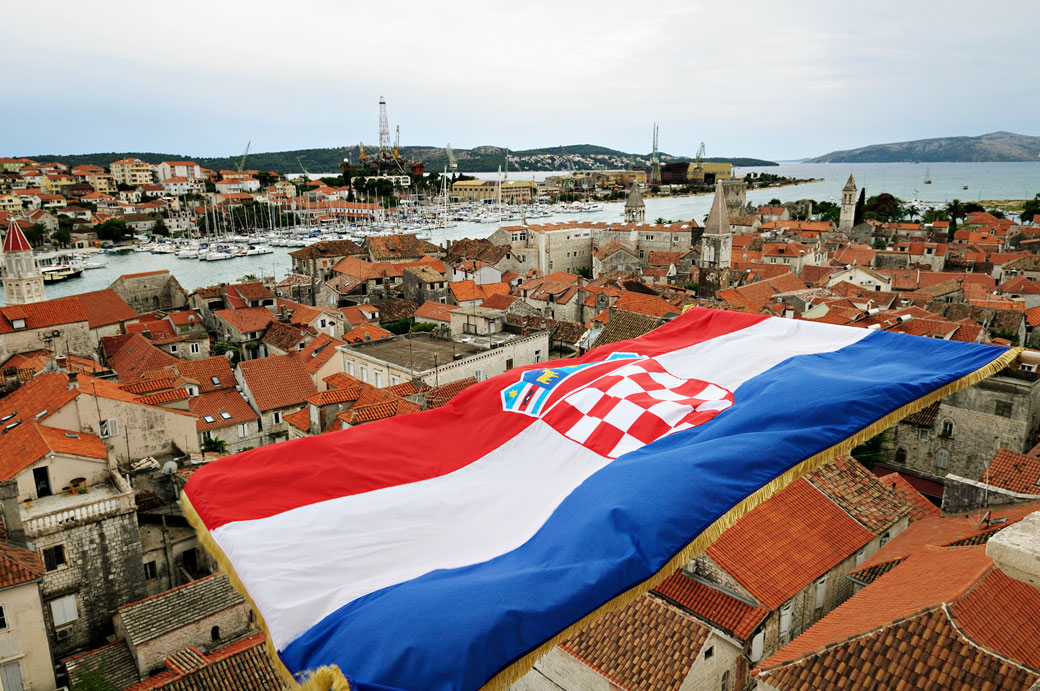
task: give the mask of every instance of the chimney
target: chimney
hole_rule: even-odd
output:
[[[5,524],[8,536],[7,541],[16,546],[26,547],[25,533],[20,514],[17,482],[14,478],[0,483],[0,504],[2,504]]]
[[[69,371],[66,373],[69,383],[68,388],[70,389],[79,387],[78,380],[78,371]]]
[[[59,370],[63,370],[67,369],[68,363],[68,357],[64,355],[60,355],[55,358],[57,367]]]

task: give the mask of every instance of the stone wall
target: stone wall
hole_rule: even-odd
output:
[[[161,310],[174,310],[187,306],[188,294],[172,275],[164,271],[139,275],[121,276],[109,286],[138,313],[146,313]]]
[[[144,675],[149,675],[165,669],[164,659],[175,652],[189,646],[194,646],[204,650],[216,648],[238,637],[249,629],[251,624],[250,609],[248,602],[243,602],[237,605],[198,620],[163,635],[150,639],[130,649],[135,655],[139,671]],[[125,632],[117,621],[117,628],[125,637]],[[214,631],[212,627],[217,627],[218,631]]]
[[[1040,501],[1040,496],[1014,492],[968,478],[964,478],[956,475],[948,475],[945,479],[945,488],[942,501],[942,509],[944,513],[957,514],[992,507],[1013,505]]]
[[[76,651],[104,645],[106,636],[114,632],[112,618],[119,606],[141,599],[145,593],[141,543],[135,513],[131,511],[99,520],[71,525],[63,530],[34,540],[33,547],[38,551],[60,544],[64,546],[67,564],[44,575],[41,588],[45,617],[55,659],[60,659]],[[75,597],[78,618],[59,628],[60,634],[56,634],[52,616],[51,602],[70,595]]]

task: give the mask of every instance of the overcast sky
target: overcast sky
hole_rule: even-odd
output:
[[[587,142],[637,152],[650,151],[652,122],[659,122],[661,150],[691,156],[703,140],[709,155],[792,159],[870,144],[940,136],[975,135],[1001,130],[1040,136],[1040,0],[960,1],[777,1],[519,2],[288,2],[174,1],[7,3],[2,14],[6,65],[0,111],[0,156],[146,150],[197,156],[238,154],[250,139],[254,151],[343,146],[378,140],[378,96],[387,97],[391,129],[400,124],[402,145],[505,146],[516,149]]]

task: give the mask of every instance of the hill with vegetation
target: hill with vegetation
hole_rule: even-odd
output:
[[[1040,137],[1004,132],[996,132],[974,137],[948,137],[873,145],[850,150],[832,152],[809,160],[815,163],[851,163],[916,161],[925,162],[1011,162],[1040,160]]]
[[[459,172],[493,172],[508,164],[509,171],[553,171],[626,168],[632,165],[644,167],[650,164],[650,154],[633,154],[595,145],[574,145],[514,151],[502,147],[488,146],[454,150]],[[348,159],[357,165],[359,158],[359,148],[349,147],[249,153],[245,168],[272,171],[283,174],[316,173],[338,173],[341,160]],[[215,170],[236,169],[241,161],[241,154],[223,157],[201,157],[180,153],[130,152],[110,152],[72,155],[43,154],[28,157],[41,162],[60,161],[71,166],[89,164],[104,166],[123,158],[137,158],[153,164],[168,160],[193,160],[203,167]],[[423,161],[430,172],[442,170],[448,164],[445,147],[403,146],[399,151],[404,159]],[[776,166],[774,162],[759,159],[714,157],[703,159],[709,162],[731,162],[736,166]],[[693,159],[661,153],[661,162],[688,161]],[[366,153],[372,156],[378,149],[378,145],[365,145]]]

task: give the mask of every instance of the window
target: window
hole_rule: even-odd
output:
[[[365,382],[367,382],[367,366],[361,364],[360,369],[360,379]]]
[[[541,362],[541,351],[539,350],[535,350],[534,355],[534,360],[537,364],[537,362]]]
[[[889,533],[885,532],[881,537],[880,540],[879,545],[883,547],[889,541],[890,537]]]
[[[929,435],[929,430],[926,428],[919,428],[918,435],[919,441],[928,441]]]
[[[272,414],[273,424],[278,424],[282,422],[282,412],[277,411]]]
[[[78,610],[75,595],[69,595],[49,602],[54,626],[59,627],[78,619]]]
[[[942,423],[942,427],[941,436],[946,437],[952,437],[954,429],[954,425],[952,420],[948,419],[944,419]]]
[[[354,376],[354,363],[350,362],[352,363],[348,363],[348,373],[350,376]]]
[[[948,468],[949,462],[949,452],[945,449],[941,449],[937,452],[936,459],[936,469],[944,469]]]
[[[781,638],[786,643],[791,631],[792,609],[792,605],[788,604],[781,607],[779,626],[779,634]]]
[[[33,474],[37,497],[50,496],[52,493],[50,484],[48,466],[38,467],[33,469]]]
[[[707,660],[712,658],[713,656],[713,646],[712,646],[705,648],[704,655],[704,659]]]
[[[42,549],[42,555],[46,571],[50,572],[65,567],[67,563],[64,545],[60,544]]]
[[[752,638],[751,651],[751,661],[756,662],[762,659],[764,650],[764,632],[760,631]]]
[[[512,369],[514,365],[513,362],[514,362],[512,358],[508,358],[506,361],[506,370],[508,370]]]
[[[8,627],[6,617],[6,613],[2,605],[0,605],[0,630],[6,630]]]
[[[478,368],[474,370],[474,378],[479,382],[485,380],[485,373],[482,368]]]
[[[102,438],[106,438],[115,436],[119,433],[117,420],[113,418],[102,421],[99,432],[99,436]]]
[[[211,383],[216,386],[220,385],[220,381],[218,377],[216,376],[211,376]]]
[[[199,343],[191,343],[190,346],[190,353],[192,354],[196,354],[200,352],[200,347]]]
[[[144,563],[144,568],[145,580],[152,580],[157,578],[157,568],[155,560]]]
[[[382,384],[382,373],[378,371],[374,371],[374,384],[376,388],[381,388]]]
[[[827,579],[826,574],[816,581],[815,598],[815,609],[822,609],[824,605],[825,601]]]
[[[865,550],[861,550],[856,553],[855,560],[855,566],[860,566],[865,559]]]
[[[211,641],[215,642],[220,640],[220,630],[219,626],[213,626],[211,629]]]
[[[729,691],[729,671],[727,670],[722,673],[720,684],[720,691]]]
[[[1001,401],[997,401],[995,407],[995,414],[999,416],[1007,417],[1011,417],[1012,411],[1012,404],[1007,402]]]
[[[238,434],[239,438],[247,437],[249,433],[249,428],[248,423],[243,423],[238,425]]]
[[[177,353],[178,351],[178,346],[175,344],[171,344],[170,347],[170,352],[173,353]]]
[[[186,387],[185,387],[187,392],[189,396],[193,397],[198,395],[198,390],[196,387],[192,386],[188,386]]]
[[[907,455],[905,448],[899,447],[896,452],[894,459],[896,463],[905,464]]]

